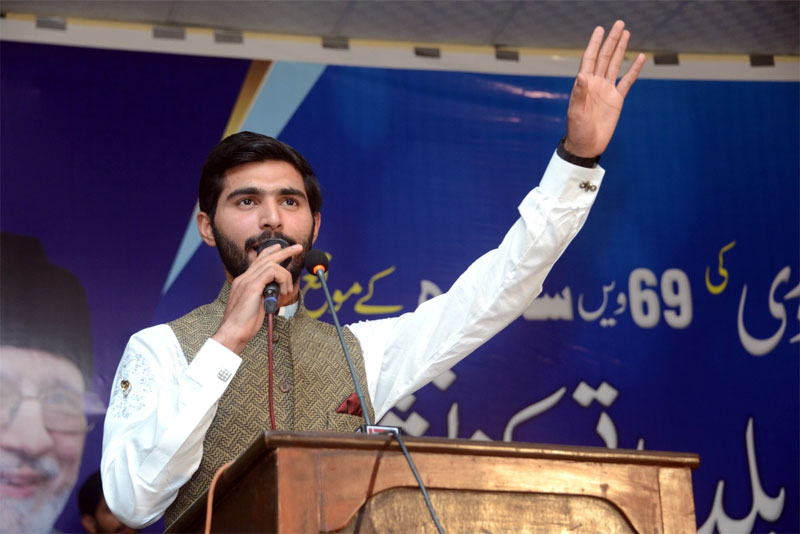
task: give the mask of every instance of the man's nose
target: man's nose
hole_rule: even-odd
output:
[[[276,202],[270,200],[262,203],[260,207],[260,215],[259,226],[262,230],[267,228],[278,229],[282,228],[282,221],[279,207]]]
[[[54,440],[45,426],[41,403],[34,399],[22,399],[13,418],[6,427],[0,430],[0,448],[10,449],[28,457],[34,458],[46,453],[54,447]]]

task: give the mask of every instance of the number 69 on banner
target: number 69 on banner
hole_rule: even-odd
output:
[[[636,324],[642,328],[654,328],[659,322],[661,314],[661,300],[670,309],[665,309],[663,313],[664,319],[671,328],[680,329],[685,328],[692,322],[693,310],[690,284],[687,276],[682,270],[674,268],[668,269],[663,273],[660,283],[661,298],[654,289],[649,289],[659,285],[657,277],[649,268],[637,268],[630,273],[628,284],[628,293],[631,316]]]

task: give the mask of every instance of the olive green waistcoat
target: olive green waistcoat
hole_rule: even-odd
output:
[[[273,359],[275,427],[282,430],[354,432],[364,421],[362,417],[337,413],[337,407],[355,391],[335,327],[311,318],[301,303],[295,315],[290,320],[276,316],[273,327]],[[217,411],[204,440],[202,461],[193,476],[181,489],[175,501],[165,512],[167,528],[207,489],[214,474],[223,464],[236,458],[265,430],[270,428],[268,401],[268,343],[267,320],[241,354],[241,365],[218,402]],[[217,329],[222,319],[231,285],[226,283],[215,300],[170,323],[189,363]],[[374,421],[374,412],[368,394],[363,359],[359,343],[349,329],[344,328],[344,336],[353,359],[359,381],[366,396],[367,410]]]

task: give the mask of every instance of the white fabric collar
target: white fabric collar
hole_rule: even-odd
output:
[[[299,307],[299,300],[291,304],[281,307],[278,312],[278,315],[287,319],[291,319],[296,313]]]

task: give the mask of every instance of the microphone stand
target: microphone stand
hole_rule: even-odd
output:
[[[363,391],[358,380],[353,362],[344,338],[343,334],[324,275],[326,271],[327,257],[325,257],[325,261],[315,265],[306,265],[309,271],[316,275],[322,286],[335,325],[354,384],[357,397],[362,409],[362,414],[366,424],[361,426],[357,432],[363,432],[369,435],[374,434],[387,433],[395,436],[404,455],[420,488],[427,507],[439,534],[445,534],[436,514],[422,479],[401,436],[400,429],[396,427],[373,425],[364,400]]]
[[[327,286],[324,275],[324,268],[320,268],[314,273],[320,281],[324,291],[328,304],[329,309],[334,320],[336,330],[343,349],[347,364],[354,383],[356,394],[362,410],[362,414],[367,427],[373,426],[364,400],[363,391],[359,382],[351,356],[343,335],[343,331],[341,327],[336,313],[335,312],[333,301]]]

